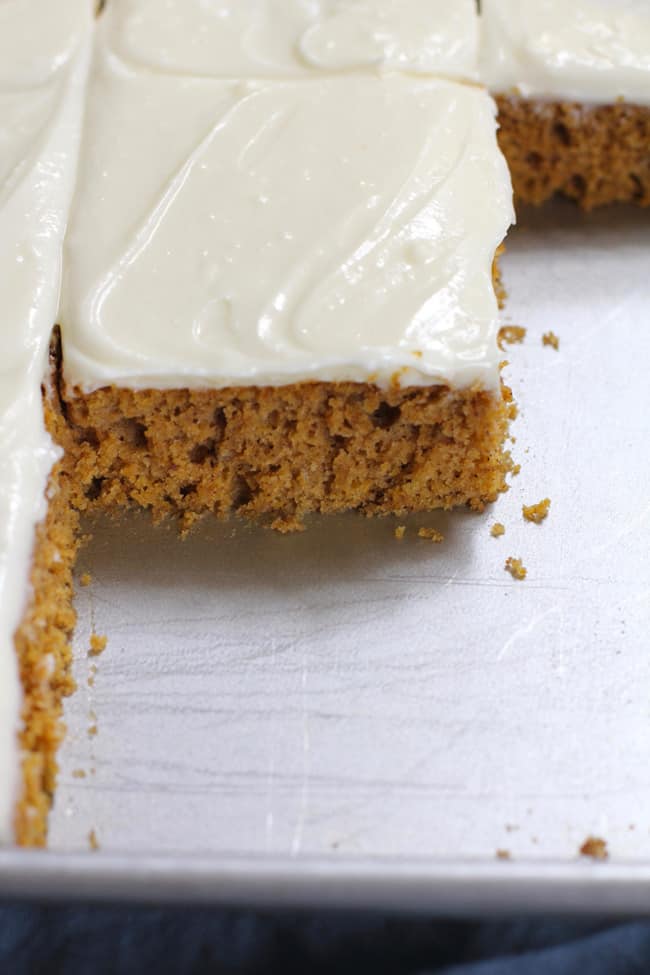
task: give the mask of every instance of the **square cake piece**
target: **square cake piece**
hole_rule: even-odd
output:
[[[162,70],[140,61],[142,36],[126,14],[134,5],[115,3],[99,32],[91,80],[77,190],[67,240],[65,278],[60,318],[63,352],[57,437],[66,450],[77,507],[141,504],[158,517],[180,513],[187,524],[207,511],[224,517],[235,510],[285,529],[297,527],[306,513],[355,509],[370,513],[400,513],[466,504],[480,508],[504,487],[506,412],[499,378],[498,315],[492,275],[494,256],[513,218],[509,174],[496,144],[494,103],[480,88],[433,78],[373,70],[315,71],[309,77],[262,79],[246,75],[230,78],[187,73],[186,28],[170,32]],[[170,47],[172,35],[180,37],[178,61]]]
[[[60,735],[60,697],[66,681],[67,639],[73,618],[69,605],[70,583],[58,551],[58,542],[66,535],[67,513],[63,505],[58,526],[52,516],[45,523],[47,478],[59,454],[45,429],[41,391],[52,325],[56,318],[60,281],[62,243],[73,184],[88,61],[91,8],[89,0],[14,0],[0,5],[0,334],[4,359],[0,373],[0,843],[16,837],[23,843],[41,842],[55,771],[54,754]]]
[[[644,0],[578,0],[570,4],[557,0],[482,0],[481,78],[495,96],[499,107],[499,140],[510,167],[516,199],[539,204],[558,191],[578,201],[585,209],[612,202],[629,202],[650,206],[650,5]]]

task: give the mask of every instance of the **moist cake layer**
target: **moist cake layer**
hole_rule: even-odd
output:
[[[61,0],[56,5],[46,0],[14,0],[0,4],[0,336],[4,356],[0,373],[0,842],[12,839],[14,807],[21,790],[19,769],[22,758],[26,766],[36,759],[40,738],[24,739],[22,756],[18,746],[22,703],[13,637],[28,603],[35,527],[46,514],[45,490],[50,469],[59,454],[45,430],[42,411],[41,385],[47,359],[49,335],[56,313],[60,278],[61,246],[74,174],[75,148],[78,142],[88,50],[85,42],[90,22],[90,4],[84,0]],[[31,691],[47,663],[27,654],[23,657],[27,711],[33,713]],[[41,643],[41,655],[48,654],[48,639]]]
[[[357,510],[369,514],[403,513],[464,504],[480,509],[503,489],[508,460],[502,449],[509,409],[502,397],[478,388],[461,390],[438,386],[382,390],[369,384],[316,382],[275,387],[246,387],[218,390],[132,390],[109,388],[71,397],[63,393],[54,434],[65,447],[64,469],[70,472],[70,494],[77,509],[118,508],[136,504],[150,510],[156,519],[179,514],[186,528],[204,513],[224,517],[234,513],[264,521],[281,530],[298,529],[305,514]]]
[[[650,4],[644,0],[533,0],[482,0],[480,69],[482,82],[494,93],[567,103],[604,104],[620,101],[650,107]]]
[[[538,101],[497,95],[500,126],[497,138],[509,164],[516,200],[538,205],[558,192],[575,200],[585,209],[616,202],[650,206],[650,108],[617,103],[610,105],[579,105],[570,103]]]
[[[100,37],[92,76],[77,190],[66,245],[67,263],[61,310],[66,383],[87,391],[109,384],[134,388],[224,387],[316,381],[368,381],[387,387],[399,373],[401,385],[440,383],[498,389],[497,306],[491,278],[492,259],[512,220],[510,178],[495,139],[495,105],[482,90],[444,81],[409,77],[356,75],[294,82],[224,81],[158,73],[121,61],[106,45],[110,17]]]
[[[478,22],[474,0],[336,0],[224,0],[208,4],[199,0],[111,0],[110,29],[112,45],[122,58],[159,71],[216,77],[307,77],[316,73],[361,70],[396,70],[455,78],[477,79]]]
[[[70,640],[75,621],[72,605],[72,569],[79,541],[77,510],[72,505],[67,481],[61,476],[58,464],[51,475],[46,518],[37,526],[30,576],[32,596],[15,635],[15,642],[23,694],[22,725],[19,741],[21,753],[21,785],[13,818],[15,839],[19,844],[31,846],[43,845],[47,834],[47,817],[54,792],[57,770],[56,753],[64,732],[62,717],[62,699],[74,689],[69,667],[71,659]]]

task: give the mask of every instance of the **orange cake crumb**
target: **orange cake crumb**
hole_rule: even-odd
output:
[[[496,849],[496,855],[497,859],[502,860],[511,860],[511,854],[509,850],[505,849]]]
[[[86,587],[90,585],[92,581],[92,577],[90,573],[84,572],[80,578],[80,584],[82,587]]]
[[[117,510],[140,504],[148,509],[157,523],[170,516],[196,518],[208,513],[223,518],[236,514],[287,530],[299,528],[306,514],[354,510],[377,515],[451,508],[464,503],[480,511],[504,489],[509,460],[503,449],[509,415],[505,388],[501,396],[475,387],[463,391],[436,386],[383,390],[367,384],[314,382],[278,387],[243,387],[221,390],[129,390],[110,387],[62,399],[50,431],[63,448],[75,507],[80,511]]]
[[[528,506],[522,506],[522,511],[524,519],[539,525],[548,515],[551,504],[550,498],[546,498],[535,504]]]
[[[510,472],[512,477],[520,475],[521,470],[521,465],[519,464],[514,464]]]
[[[559,348],[559,338],[553,331],[549,331],[544,333],[542,337],[542,342],[544,346],[550,346],[556,350],[560,349]]]
[[[433,528],[425,528],[423,527],[418,530],[418,535],[420,538],[427,539],[437,544],[444,542],[444,535],[435,529]]]
[[[87,732],[89,737],[95,737],[98,733],[98,728],[96,724],[91,724],[93,725],[90,725]]]
[[[510,168],[516,202],[539,204],[559,193],[572,198],[585,210],[615,202],[627,202],[650,207],[650,107],[624,103],[589,105],[572,102],[558,102],[499,94],[496,98],[499,112],[498,140]]]
[[[86,778],[86,773],[83,769],[79,768],[72,771],[72,777],[76,779],[82,779]]]
[[[506,530],[504,525],[498,521],[497,523],[493,524],[490,530],[491,536],[496,538],[504,535]]]
[[[49,505],[45,521],[38,527],[31,576],[32,599],[15,639],[24,697],[22,716],[23,728],[20,736],[23,789],[16,812],[15,829],[17,843],[27,846],[40,846],[45,844],[47,816],[55,786],[57,769],[56,752],[64,732],[62,719],[63,699],[76,688],[70,672],[71,657],[70,638],[75,621],[72,599],[73,591],[72,568],[80,542],[78,535],[78,516],[70,501],[68,480],[59,477],[62,461],[52,473],[48,490]],[[51,659],[48,679],[43,681],[42,666],[44,646]]]
[[[406,531],[406,526],[400,525],[395,528],[394,535],[396,539],[400,540],[404,538]]]
[[[97,851],[99,848],[99,843],[95,829],[91,829],[88,834],[88,840],[89,846],[92,851]]]
[[[590,836],[584,841],[578,853],[582,856],[602,861],[608,859],[609,855],[606,841],[600,837]]]
[[[526,335],[527,330],[523,327],[514,325],[508,325],[500,327],[498,338],[499,346],[502,350],[504,343],[513,344],[518,343],[522,343]]]
[[[107,637],[103,635],[92,634],[90,640],[89,656],[98,656],[105,650],[107,643]]]
[[[519,580],[525,579],[527,574],[527,570],[524,566],[521,559],[513,557],[509,557],[506,561],[505,566],[506,571],[508,571],[514,579]]]

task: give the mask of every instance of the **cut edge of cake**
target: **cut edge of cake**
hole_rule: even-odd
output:
[[[613,203],[629,203],[644,207],[650,206],[650,107],[621,103],[594,105],[526,98],[515,95],[496,95],[499,122],[498,141],[509,165],[516,201],[538,205],[559,193],[576,201],[585,211]]]

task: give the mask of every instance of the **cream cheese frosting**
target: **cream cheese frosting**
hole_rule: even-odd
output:
[[[348,0],[210,0],[111,0],[109,15],[112,47],[125,59],[156,70],[216,77],[292,77],[359,69],[394,70],[468,79],[477,78],[478,22],[474,0]]]
[[[515,92],[522,96],[587,103],[609,103],[620,99],[643,106],[650,105],[650,3],[645,0],[555,0],[482,0],[481,78],[495,94]]]
[[[60,281],[61,246],[72,189],[76,149],[81,122],[83,90],[87,67],[91,4],[86,0],[1,0],[0,5],[0,338],[4,357],[0,369],[0,843],[12,840],[14,807],[20,787],[18,739],[21,699],[13,637],[26,606],[35,527],[45,514],[47,478],[58,453],[44,429],[41,394],[50,330],[55,323]]]
[[[478,381],[493,389],[498,384],[497,309],[491,278],[492,259],[513,218],[509,173],[495,142],[495,105],[480,88],[395,74],[316,77],[308,81],[223,80],[159,73],[123,60],[115,51],[114,24],[101,33],[91,82],[77,189],[66,246],[66,268],[61,311],[66,382],[87,391],[108,384],[137,388],[204,387],[278,384],[308,380],[390,383],[399,374],[403,385],[445,381],[462,387]]]

